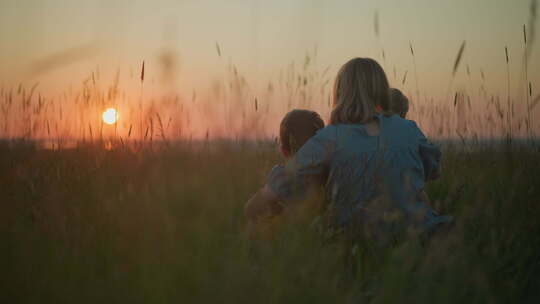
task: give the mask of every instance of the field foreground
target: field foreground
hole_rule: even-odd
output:
[[[410,241],[375,255],[363,254],[371,248],[355,247],[360,270],[355,278],[347,277],[342,261],[342,247],[339,242],[323,243],[310,224],[313,218],[301,210],[291,210],[281,219],[269,224],[263,239],[254,240],[249,236],[242,205],[263,182],[270,168],[281,159],[271,144],[229,146],[210,142],[195,149],[181,146],[155,150],[149,148],[108,150],[87,146],[57,151],[37,149],[28,144],[0,145],[0,266],[2,270],[0,302],[5,303],[227,303],[422,303],[540,303],[540,152],[524,149],[479,150],[466,152],[449,149],[445,150],[442,178],[428,186],[427,191],[439,211],[454,215],[457,220],[454,229],[426,246]]]

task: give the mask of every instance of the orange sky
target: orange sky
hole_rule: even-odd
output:
[[[21,81],[27,88],[39,81],[36,91],[64,106],[64,111],[77,110],[69,97],[59,98],[67,91],[81,91],[83,79],[99,74],[98,86],[103,90],[113,82],[118,72],[120,89],[128,95],[122,103],[131,110],[137,106],[141,91],[137,80],[142,60],[146,62],[146,83],[143,92],[146,107],[154,102],[166,117],[171,105],[163,105],[164,97],[179,96],[190,115],[215,115],[212,124],[222,126],[235,123],[226,120],[242,112],[257,121],[252,104],[257,97],[263,107],[265,102],[273,102],[267,113],[268,127],[287,110],[286,92],[276,92],[271,98],[265,95],[270,81],[276,86],[287,67],[293,62],[300,73],[307,53],[312,57],[309,73],[321,73],[329,66],[326,77],[332,81],[337,68],[348,59],[355,56],[375,57],[385,68],[391,83],[415,99],[417,82],[420,93],[420,104],[433,97],[436,103],[447,103],[454,90],[461,90],[476,98],[482,85],[488,93],[505,97],[507,93],[504,47],[508,47],[510,58],[511,93],[518,107],[524,102],[522,82],[523,25],[528,23],[530,1],[481,0],[431,1],[331,1],[313,0],[239,1],[71,1],[63,0],[33,1],[4,0],[0,5],[0,36],[2,40],[0,51],[0,85],[6,88],[16,88]],[[529,59],[529,77],[535,97],[540,90],[540,53],[536,48]],[[227,69],[231,62],[247,82],[235,98],[229,83],[233,76]],[[464,39],[467,43],[462,63],[449,91],[450,77],[457,50]],[[315,94],[324,81],[321,77],[320,82],[314,81],[310,89],[314,95],[308,105],[324,111],[325,96]],[[211,127],[208,121],[194,118],[191,127],[201,134]],[[409,48],[409,41],[415,48],[416,74]],[[375,34],[375,14],[378,14],[379,36]],[[292,105],[300,105],[299,96],[294,95]],[[71,116],[90,116],[89,110]],[[244,100],[235,112],[236,99]],[[221,95],[215,95],[216,88],[221,88]],[[221,57],[217,53],[216,44],[220,46]],[[194,94],[198,103],[191,102]],[[215,106],[216,99],[223,104]],[[406,72],[407,80],[401,83]]]

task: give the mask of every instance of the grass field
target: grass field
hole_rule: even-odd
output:
[[[539,303],[540,294],[540,156],[531,149],[492,149],[465,152],[446,148],[444,155],[442,177],[426,189],[439,211],[456,216],[456,228],[425,246],[413,241],[402,243],[377,255],[357,254],[360,270],[356,278],[347,278],[342,259],[343,246],[339,241],[324,243],[310,225],[313,218],[302,208],[288,210],[283,218],[275,221],[264,239],[255,240],[249,237],[242,205],[263,182],[267,172],[280,158],[273,144],[221,144],[210,142],[195,149],[187,144],[152,150],[147,147],[137,151],[121,148],[109,150],[88,146],[62,150],[40,150],[27,143],[3,143],[0,149],[0,264],[2,271],[0,302],[5,303],[346,303],[352,302],[389,303]],[[370,248],[361,246],[354,252],[369,253]]]

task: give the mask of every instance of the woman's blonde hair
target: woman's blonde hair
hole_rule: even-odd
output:
[[[383,111],[388,111],[389,105],[389,86],[387,78],[381,66],[375,60],[368,58],[355,58],[350,60],[342,66],[337,75],[334,85],[333,102],[334,108],[331,114],[330,124],[340,124],[365,123],[372,119],[376,112],[376,106],[380,106]]]

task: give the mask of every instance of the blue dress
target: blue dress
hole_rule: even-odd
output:
[[[430,230],[439,223],[450,221],[451,217],[437,215],[431,207],[421,199],[420,193],[424,188],[426,180],[438,172],[441,156],[440,149],[428,141],[414,121],[404,119],[396,115],[389,116],[378,114],[380,133],[375,136],[369,135],[363,124],[344,124],[330,125],[320,130],[310,139],[303,146],[285,166],[276,166],[269,175],[267,185],[284,202],[291,202],[304,197],[315,181],[322,180],[325,187],[326,200],[330,203],[328,212],[331,225],[335,227],[347,227],[356,221],[387,222],[397,220],[401,223],[405,223]]]

